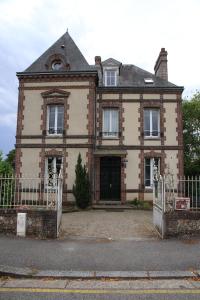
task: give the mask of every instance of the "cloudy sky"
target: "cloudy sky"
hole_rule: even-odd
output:
[[[122,0],[58,0],[0,0],[0,69],[1,73],[0,80],[0,147],[6,155],[14,146],[15,141],[18,83],[16,76],[16,71],[23,71],[68,29],[70,34],[89,63],[94,63],[94,55],[100,55],[103,60],[112,57],[124,63],[132,63],[153,73],[154,64],[161,47],[166,47],[168,55],[169,81],[185,87],[184,97],[192,95],[200,86],[200,49],[199,28],[200,0]]]

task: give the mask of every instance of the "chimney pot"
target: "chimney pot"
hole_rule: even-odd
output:
[[[158,57],[154,67],[155,75],[156,76],[161,78],[165,80],[168,80],[168,73],[167,58],[167,54],[168,54],[166,50],[164,49],[166,48],[161,48],[161,50]]]
[[[101,56],[95,56],[95,65],[100,65],[101,63]]]

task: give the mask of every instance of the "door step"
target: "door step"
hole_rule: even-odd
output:
[[[134,208],[130,205],[110,205],[98,204],[96,205],[92,205],[92,208],[96,210],[100,210],[113,211],[118,211],[131,210]]]

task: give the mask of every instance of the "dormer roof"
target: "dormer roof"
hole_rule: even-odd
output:
[[[118,61],[113,58],[110,58],[106,59],[106,60],[102,62],[102,66],[112,66],[115,67],[113,66],[119,67],[121,64],[122,63]]]

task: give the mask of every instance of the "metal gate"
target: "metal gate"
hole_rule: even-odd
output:
[[[62,215],[62,203],[63,187],[63,183],[62,170],[61,170],[59,175],[57,179],[57,199],[56,203],[57,217],[57,238],[59,235],[59,231],[61,223]]]
[[[153,191],[153,223],[160,236],[162,239],[164,238],[165,230],[164,216],[165,208],[165,182],[164,178],[160,175],[156,176],[155,176],[154,180]]]

